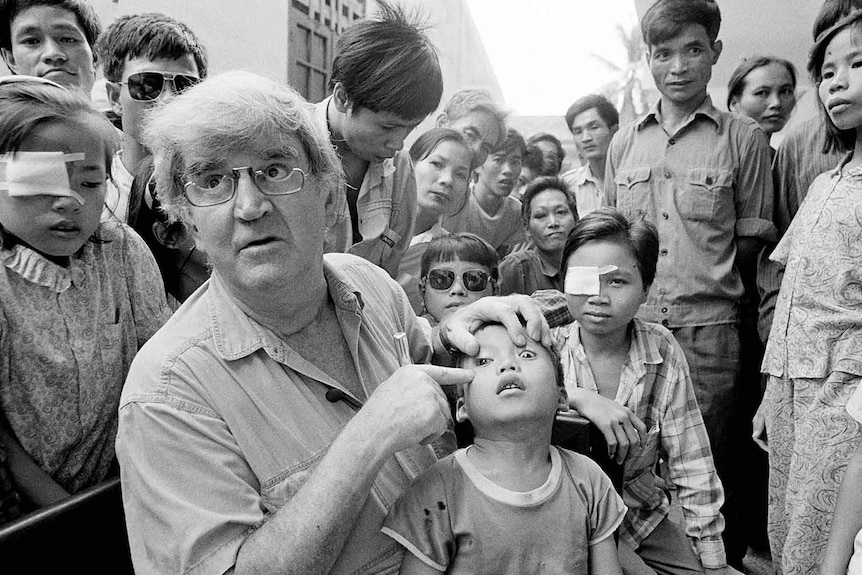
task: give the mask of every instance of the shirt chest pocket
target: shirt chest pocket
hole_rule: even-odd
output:
[[[714,169],[691,169],[688,175],[688,186],[677,190],[677,203],[680,214],[684,219],[695,220],[710,220],[728,217],[733,213],[733,176],[730,171]]]
[[[286,504],[301,488],[310,476],[325,453],[325,449],[303,462],[294,465],[263,483],[261,487],[261,497],[267,513],[274,513]]]
[[[649,204],[650,192],[650,179],[651,169],[647,167],[620,170],[615,176],[616,192],[616,207],[625,215],[632,216],[642,211],[647,213]]]

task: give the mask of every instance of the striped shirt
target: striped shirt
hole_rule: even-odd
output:
[[[623,495],[628,510],[620,532],[620,536],[636,547],[654,530],[669,513],[670,503],[663,480],[654,472],[660,457],[668,463],[670,481],[676,487],[685,523],[685,531],[705,568],[717,568],[727,564],[721,535],[724,529],[724,519],[719,511],[724,499],[723,489],[715,469],[707,434],[693,389],[687,364],[682,350],[669,331],[661,326],[634,319],[628,360],[623,367],[615,401],[627,407],[645,423],[648,433],[640,450],[628,456],[626,461]],[[578,323],[552,329],[555,348],[560,352],[566,388],[570,390],[578,387],[599,392],[584,349],[580,340]]]

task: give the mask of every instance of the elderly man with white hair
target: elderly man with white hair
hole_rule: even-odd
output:
[[[401,288],[380,268],[351,254],[324,254],[324,229],[337,210],[338,160],[304,100],[288,87],[249,73],[233,72],[210,78],[152,112],[145,138],[154,155],[157,192],[168,214],[185,222],[212,259],[213,276],[138,353],[123,392],[117,446],[132,556],[137,573],[396,573],[402,551],[379,531],[387,510],[415,476],[435,461],[428,442],[447,429],[450,410],[440,386],[469,383],[471,371],[426,364],[435,352],[442,358],[453,345],[475,353],[478,346],[468,330],[486,318],[503,321],[515,339],[523,336],[518,314],[526,319],[529,333],[548,339],[547,324],[527,298],[490,298],[462,311],[434,331],[415,316]],[[393,334],[405,332],[410,356],[399,361]]]

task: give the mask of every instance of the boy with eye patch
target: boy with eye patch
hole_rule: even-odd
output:
[[[120,16],[112,23],[99,38],[97,48],[101,58],[105,77],[107,95],[113,112],[121,119],[123,144],[113,160],[111,179],[114,185],[107,188],[105,218],[115,218],[125,223],[133,224],[142,201],[152,205],[151,198],[131,197],[133,179],[150,153],[142,143],[143,120],[146,113],[158,103],[173,97],[207,77],[208,62],[206,50],[192,31],[186,24],[160,13],[144,13]]]
[[[724,494],[714,466],[708,437],[693,389],[685,356],[670,331],[658,324],[644,322],[635,317],[646,297],[655,275],[659,241],[655,226],[641,218],[629,220],[616,210],[603,207],[587,215],[575,225],[564,248],[561,273],[564,277],[567,305],[576,322],[552,330],[555,347],[560,353],[569,405],[597,426],[605,435],[610,457],[624,466],[623,496],[629,508],[620,533],[620,561],[625,573],[693,573],[736,572],[727,565],[721,536],[725,522],[719,511]],[[685,521],[685,533],[668,519],[670,503],[663,480],[654,472],[660,457],[668,463],[670,481],[676,488]]]
[[[457,421],[470,421],[475,431],[474,443],[437,462],[417,479],[392,508],[381,530],[406,548],[400,571],[402,575],[443,573],[481,575],[584,574],[621,574],[614,535],[627,510],[607,475],[588,457],[550,445],[552,427],[557,410],[568,410],[558,354],[529,337],[522,346],[513,343],[501,324],[487,323],[474,332],[480,347],[477,356],[456,356],[458,366],[474,371],[474,380],[460,388],[456,412]]]

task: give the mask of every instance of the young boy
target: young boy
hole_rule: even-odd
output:
[[[206,51],[190,28],[185,24],[158,12],[119,16],[99,38],[97,48],[100,55],[106,80],[106,90],[113,112],[121,119],[123,144],[112,162],[111,183],[105,201],[113,216],[123,222],[133,223],[143,198],[131,198],[132,182],[142,163],[150,154],[142,142],[143,118],[150,109],[206,78],[208,66]]]
[[[335,220],[327,223],[327,251],[349,252],[382,267],[395,279],[402,256],[412,241],[416,207],[416,185],[410,155],[403,150],[404,140],[422,120],[438,107],[443,89],[442,74],[436,50],[419,23],[408,18],[402,10],[385,2],[377,2],[377,17],[351,25],[343,32],[336,46],[330,80],[332,95],[315,105],[315,116],[340,157],[344,175],[344,188],[340,195],[341,205]]]
[[[621,574],[613,535],[625,515],[625,505],[597,464],[585,456],[550,446],[552,427],[557,410],[566,408],[566,396],[557,355],[529,337],[524,345],[514,345],[503,325],[490,323],[475,332],[480,352],[474,357],[458,357],[459,366],[475,371],[473,381],[459,390],[456,419],[471,422],[475,432],[474,444],[441,460],[420,476],[394,506],[384,523],[383,531],[406,548],[401,568],[402,575],[439,573],[514,574],[564,573],[569,574]]]
[[[616,210],[604,207],[582,218],[573,229],[564,248],[561,272],[564,276],[567,305],[576,322],[553,330],[553,337],[560,354],[570,406],[602,429],[614,418],[628,418],[640,436],[607,440],[617,462],[626,464],[623,493],[629,508],[621,530],[620,560],[625,572],[641,572],[645,568],[672,563],[699,572],[726,567],[726,560],[721,535],[725,523],[719,511],[724,495],[715,470],[706,430],[700,414],[683,352],[667,328],[635,318],[655,276],[659,242],[655,226],[642,219],[628,220]],[[685,535],[667,518],[670,502],[655,468],[660,456],[668,463],[670,480],[676,487],[686,524]]]
[[[489,242],[501,256],[505,256],[511,246],[526,240],[526,234],[521,223],[521,203],[510,195],[517,184],[526,147],[525,139],[515,129],[509,129],[502,145],[491,153],[476,171],[478,177],[465,205],[457,214],[444,218],[443,227],[450,232],[472,232]]]

